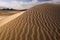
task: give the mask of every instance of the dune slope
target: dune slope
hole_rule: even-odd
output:
[[[43,4],[36,6],[28,10],[26,10],[28,11],[24,13],[13,20],[9,22],[1,27],[0,28],[0,40],[60,40],[60,5],[58,4]]]

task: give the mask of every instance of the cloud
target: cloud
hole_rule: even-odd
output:
[[[54,1],[60,1],[60,0],[51,0]]]
[[[55,2],[60,2],[60,0],[51,0]]]
[[[32,0],[32,2],[39,2],[36,0]]]
[[[6,2],[0,1],[0,6],[11,8],[18,9],[24,9],[29,8],[40,3],[41,2],[32,2],[34,1],[30,2],[21,2],[23,1],[18,2],[18,1]]]
[[[52,3],[60,0],[55,0],[42,2],[38,2],[37,0],[33,0],[29,2],[25,2],[19,1],[13,0],[15,1],[8,2],[0,1],[0,6],[11,8],[18,9],[27,9],[39,4],[46,3]]]

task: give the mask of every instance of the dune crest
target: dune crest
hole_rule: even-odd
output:
[[[31,8],[24,13],[13,20],[9,22],[1,27],[0,28],[0,40],[60,40],[60,5],[58,4],[46,4],[48,3],[39,5],[36,6]]]

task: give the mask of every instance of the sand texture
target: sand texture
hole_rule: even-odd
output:
[[[24,13],[13,20],[0,27],[0,40],[60,40],[60,5],[58,4],[46,4],[48,3],[39,5],[36,6],[31,8]]]
[[[0,15],[11,15],[17,13],[22,11],[16,10],[0,10]]]

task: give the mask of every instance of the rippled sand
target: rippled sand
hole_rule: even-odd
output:
[[[58,4],[43,4],[36,6],[28,10],[24,13],[13,20],[0,27],[0,40],[60,40],[60,5]]]

